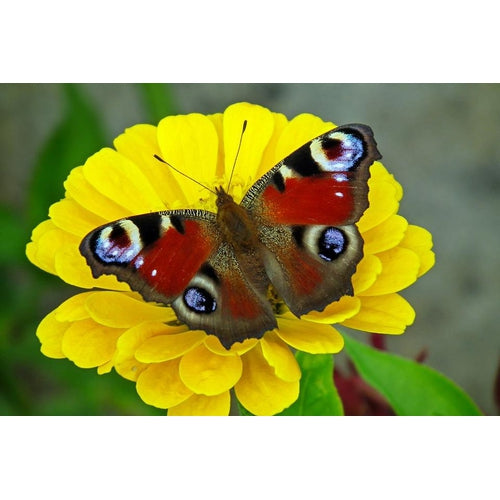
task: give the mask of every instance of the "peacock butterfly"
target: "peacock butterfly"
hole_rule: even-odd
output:
[[[293,314],[299,317],[313,310],[320,311],[343,296],[353,294],[351,279],[363,254],[363,241],[355,224],[368,206],[368,190],[369,166],[380,157],[371,128],[357,123],[336,128],[310,141],[285,158],[255,182],[238,205],[222,186],[215,188],[217,213],[199,209],[171,210],[129,217],[96,228],[81,241],[80,250],[96,278],[104,274],[112,274],[142,295],[145,300],[171,305],[179,319],[193,329],[199,329],[216,336],[228,350],[233,343],[260,337],[267,331],[278,326],[268,294],[272,289],[280,296]]]

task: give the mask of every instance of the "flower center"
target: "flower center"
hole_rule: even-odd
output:
[[[226,189],[229,181],[229,175],[225,175],[217,178],[212,184],[213,188],[222,186],[234,200],[238,204],[240,203],[245,193],[246,193],[253,183],[251,179],[244,179],[239,175],[235,174],[232,179],[229,190]],[[198,208],[213,212],[217,212],[216,201],[216,196],[212,193],[206,190],[200,190],[197,198],[193,203],[193,208]]]

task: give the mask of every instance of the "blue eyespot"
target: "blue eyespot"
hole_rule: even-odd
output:
[[[188,308],[192,311],[199,314],[209,314],[215,311],[217,307],[217,303],[212,295],[204,289],[199,287],[191,287],[186,289],[183,295],[183,299],[186,306]]]
[[[334,260],[340,256],[345,250],[347,246],[347,238],[344,232],[337,228],[333,227],[329,227],[322,232],[318,240],[318,256],[329,262]]]

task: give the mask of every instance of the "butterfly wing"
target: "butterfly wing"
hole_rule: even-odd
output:
[[[112,274],[138,292],[147,300],[171,305],[179,318],[192,329],[200,329],[219,337],[222,344],[228,348],[235,342],[250,337],[260,336],[277,325],[266,295],[268,281],[265,273],[246,272],[242,267],[246,262],[237,259],[231,246],[221,240],[214,213],[201,210],[177,210],[140,215],[119,220],[95,229],[82,240],[80,251],[87,261],[95,278],[103,274]]]
[[[105,274],[115,275],[148,300],[171,305],[178,317],[192,329],[200,329],[217,336],[226,348],[249,337],[259,338],[268,330],[276,327],[276,320],[266,294],[270,280],[294,314],[300,315],[315,309],[320,310],[346,293],[352,293],[351,277],[362,255],[362,240],[354,224],[367,207],[369,166],[379,155],[370,128],[360,125],[351,125],[338,128],[311,141],[287,157],[256,182],[244,197],[241,205],[247,209],[256,228],[258,243],[254,251],[242,251],[229,242],[228,236],[221,233],[220,221],[215,214],[201,210],[182,210],[153,213],[126,218],[97,228],[83,239],[80,248],[95,277]]]
[[[273,285],[294,314],[299,316],[312,310],[321,310],[344,295],[353,293],[351,279],[363,254],[363,241],[355,225],[368,206],[368,190],[369,166],[380,157],[371,129],[367,126],[354,124],[339,127],[318,137],[301,147],[278,164],[255,183],[241,202],[258,222],[259,238],[263,245],[263,258],[266,271]]]

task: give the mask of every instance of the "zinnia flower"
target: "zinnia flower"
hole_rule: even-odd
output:
[[[353,277],[354,296],[345,296],[318,312],[310,312],[299,319],[282,307],[276,307],[278,328],[268,332],[260,339],[249,339],[225,349],[216,337],[180,324],[170,307],[146,302],[126,284],[109,275],[93,278],[90,269],[78,249],[83,237],[98,226],[124,217],[167,209],[198,208],[216,211],[214,195],[157,161],[155,154],[207,186],[226,186],[239,142],[242,122],[248,123],[229,192],[237,203],[257,179],[282,159],[309,140],[336,127],[310,114],[302,114],[291,120],[258,105],[238,103],[217,114],[205,116],[200,114],[166,117],[157,125],[135,125],[114,140],[114,148],[104,148],[89,158],[84,165],[73,169],[65,182],[65,198],[50,207],[49,218],[35,228],[26,250],[29,261],[72,285],[90,290],[71,297],[43,319],[37,331],[42,353],[51,358],[67,358],[81,368],[97,368],[99,375],[114,371],[135,383],[139,396],[148,404],[168,410],[168,415],[228,415],[230,406],[230,392],[233,388],[240,404],[256,415],[276,415],[298,398],[301,373],[291,348],[311,353],[338,353],[343,347],[343,336],[331,325],[336,324],[368,332],[400,334],[414,321],[415,313],[411,306],[398,292],[412,284],[434,264],[430,234],[397,214],[403,189],[378,161],[370,167],[369,206],[357,225],[364,240],[364,255]]]

